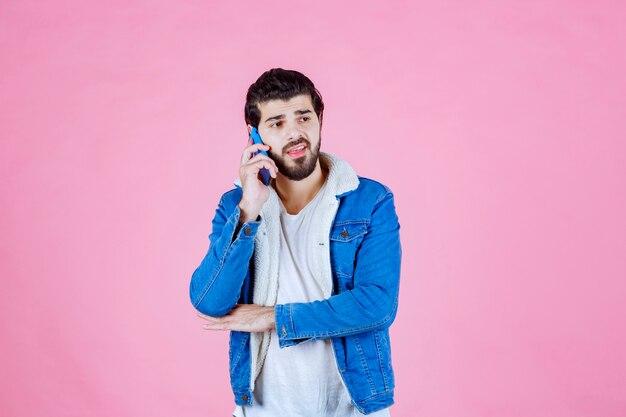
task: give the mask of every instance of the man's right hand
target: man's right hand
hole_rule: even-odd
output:
[[[260,150],[268,151],[270,147],[264,144],[253,144],[252,138],[248,140],[248,145],[243,152],[239,174],[242,187],[242,197],[239,206],[241,212],[239,223],[256,220],[263,205],[269,197],[269,188],[259,178],[259,172],[261,168],[265,168],[269,170],[271,177],[276,178],[278,171],[274,161],[268,157],[260,153],[252,157],[253,153]]]

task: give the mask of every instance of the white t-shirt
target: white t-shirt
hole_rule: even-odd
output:
[[[351,403],[349,394],[340,377],[330,339],[315,340],[279,349],[277,332],[272,329],[269,348],[261,371],[256,381],[252,406],[237,406],[232,415],[236,417],[275,417],[279,416],[344,417],[364,416]],[[315,249],[314,242],[310,238],[318,205],[326,189],[325,183],[315,197],[298,214],[288,214],[281,201],[280,263],[279,267],[277,303],[308,302],[324,299],[323,291],[314,278],[310,267]],[[389,408],[367,415],[371,417],[390,417]]]

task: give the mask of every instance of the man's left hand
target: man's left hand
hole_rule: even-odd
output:
[[[211,317],[198,312],[198,316],[209,322],[202,327],[209,330],[229,330],[249,332],[261,332],[275,328],[275,316],[274,307],[269,307],[252,304],[237,304],[227,315],[220,317]]]

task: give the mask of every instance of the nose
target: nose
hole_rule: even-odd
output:
[[[298,124],[297,122],[292,122],[288,124],[287,135],[287,142],[290,143],[294,141],[298,140],[303,136],[301,128]]]

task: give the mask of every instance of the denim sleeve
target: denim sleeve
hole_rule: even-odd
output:
[[[376,204],[373,210],[369,226],[355,260],[354,285],[352,289],[323,300],[305,303],[279,304],[275,306],[276,327],[280,348],[312,340],[345,336],[389,327],[395,318],[397,311],[401,260],[400,227],[394,204],[393,194],[389,190]]]
[[[246,222],[238,228],[240,213],[238,205],[228,213],[221,197],[212,224],[212,231],[209,236],[209,249],[200,264],[194,272],[191,279],[189,293],[192,304],[199,311],[204,314],[216,317],[225,315],[233,308],[238,301],[243,283],[249,268],[249,262],[254,250],[254,240],[260,224],[260,217],[255,221]]]

